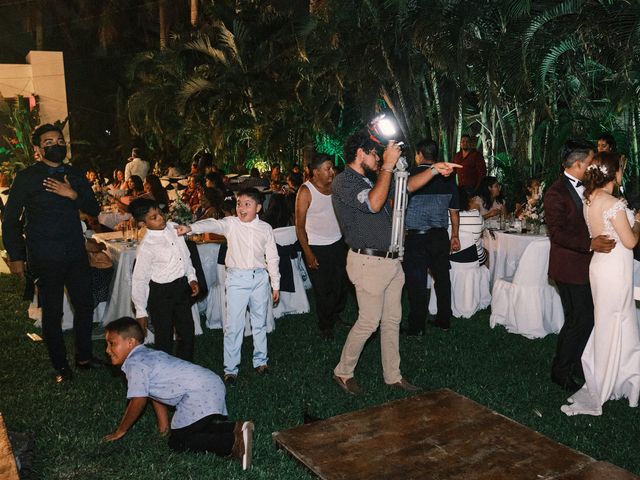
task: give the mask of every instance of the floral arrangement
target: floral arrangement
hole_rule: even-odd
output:
[[[543,192],[545,185],[543,181],[539,188],[533,192],[531,196],[527,199],[527,203],[519,217],[521,220],[525,220],[531,223],[536,224],[544,223],[544,215]]]
[[[178,224],[187,225],[191,224],[194,220],[194,216],[188,205],[187,205],[179,198],[177,198],[170,207],[169,216],[171,220]]]

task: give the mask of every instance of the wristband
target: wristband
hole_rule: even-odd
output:
[[[436,165],[431,165],[430,169],[431,169],[433,177],[434,176],[439,175],[440,173],[435,166]]]
[[[389,169],[387,168],[381,167],[381,171],[385,171],[391,173],[393,173],[393,169]]]

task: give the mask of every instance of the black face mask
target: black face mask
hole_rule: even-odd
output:
[[[54,163],[60,163],[66,158],[67,152],[67,147],[62,145],[52,145],[44,147],[44,158]]]

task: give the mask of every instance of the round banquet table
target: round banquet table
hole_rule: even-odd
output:
[[[545,235],[524,233],[513,233],[505,231],[491,230],[493,231],[485,230],[483,237],[483,245],[488,250],[490,262],[490,276],[492,285],[497,278],[512,278],[516,271],[520,258],[526,249],[532,242],[539,241],[549,242],[549,238]]]

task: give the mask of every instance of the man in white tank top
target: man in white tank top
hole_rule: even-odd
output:
[[[332,206],[331,185],[335,176],[332,159],[327,154],[316,154],[310,163],[311,179],[304,183],[298,191],[295,210],[297,238],[302,247],[315,294],[316,308],[321,336],[326,340],[334,339],[333,329],[345,305],[348,286],[346,271],[346,256],[347,250]]]

